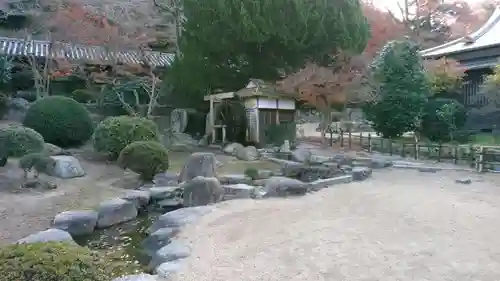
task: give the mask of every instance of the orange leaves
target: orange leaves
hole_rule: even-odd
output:
[[[371,58],[375,56],[379,49],[383,47],[387,42],[395,39],[400,38],[405,35],[405,28],[402,23],[397,21],[389,14],[380,10],[373,6],[368,4],[363,4],[363,12],[369,23],[371,28],[371,37],[367,44],[364,53]]]

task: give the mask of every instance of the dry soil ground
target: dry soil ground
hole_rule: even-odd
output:
[[[193,251],[182,271],[174,280],[179,281],[221,281],[225,280],[266,281],[319,281],[323,280],[374,281],[440,280],[467,281],[471,280],[492,281],[500,279],[500,228],[498,221],[500,214],[500,177],[493,174],[483,175],[469,174],[465,172],[440,172],[432,174],[409,170],[385,170],[374,172],[373,178],[364,182],[340,185],[301,198],[256,201],[246,200],[224,202],[218,206],[217,210],[183,231],[180,236],[191,245]],[[466,176],[479,180],[469,185],[456,184],[455,179]]]
[[[23,190],[19,188],[22,182],[22,172],[17,166],[16,160],[9,159],[7,167],[0,167],[0,245],[16,241],[21,238],[34,232],[47,229],[50,225],[52,219],[57,213],[72,209],[90,209],[98,205],[101,201],[121,195],[131,188],[137,188],[140,184],[136,175],[130,172],[126,172],[112,164],[106,164],[102,161],[87,160],[91,154],[88,147],[74,151],[87,175],[80,178],[63,180],[44,176],[42,177],[58,184],[58,189],[51,191],[43,191]],[[223,165],[218,169],[218,173],[243,173],[246,167],[265,168],[276,168],[275,164],[260,161],[250,162],[245,162],[237,160],[233,157],[218,155],[218,159]],[[170,161],[170,172],[180,172],[190,152],[172,152],[169,157]]]

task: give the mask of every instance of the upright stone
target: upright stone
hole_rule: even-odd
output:
[[[215,173],[216,165],[216,156],[212,153],[204,153],[199,152],[191,154],[182,170],[179,178],[179,182],[188,181],[198,176],[205,177],[209,178],[216,177],[216,171]]]
[[[200,177],[200,176],[193,179],[182,184],[181,187],[184,191],[183,196],[183,206],[188,207],[201,206],[216,203],[222,200],[224,195],[224,189],[222,188],[218,179],[214,177],[210,178]]]
[[[183,133],[185,130],[187,126],[188,116],[187,110],[183,109],[174,109],[171,113],[171,117],[170,121],[171,129],[172,129],[174,133]]]

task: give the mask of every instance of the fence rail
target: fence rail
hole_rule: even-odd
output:
[[[458,165],[467,165],[475,168],[478,172],[495,171],[500,172],[500,146],[467,145],[443,144],[424,142],[419,142],[404,140],[392,140],[369,134],[346,132],[339,130],[338,137],[334,140],[334,134],[330,134],[330,146],[337,142],[343,148],[350,148],[357,146],[368,152],[377,152],[392,155],[399,155],[402,157],[410,157],[419,160],[433,160],[440,162],[452,163]]]

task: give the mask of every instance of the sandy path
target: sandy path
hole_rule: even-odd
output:
[[[181,238],[191,243],[193,252],[184,269],[174,280],[181,281],[193,281],[262,280],[268,281],[377,280],[454,280],[498,280],[500,275],[500,228],[498,221],[500,214],[500,177],[491,174],[480,177],[485,181],[466,185],[455,184],[454,180],[467,174],[454,172],[441,172],[434,174],[398,170],[394,171],[376,171],[372,180],[328,189],[302,198],[258,201],[232,201],[221,204],[218,210],[204,218],[197,224],[189,227],[183,232]]]
[[[124,177],[124,172],[120,168],[105,164],[99,165],[91,164],[81,161],[83,167],[87,174],[85,177],[67,180],[50,178],[59,185],[55,191],[13,193],[2,190],[3,186],[0,186],[0,245],[14,242],[32,233],[49,228],[53,218],[57,213],[73,209],[91,209],[98,205],[101,201],[123,194],[126,190],[112,187],[112,183],[118,179]],[[21,173],[20,169],[16,169],[9,167],[1,167],[0,172],[8,169],[12,172]],[[8,166],[16,166],[12,162]]]

